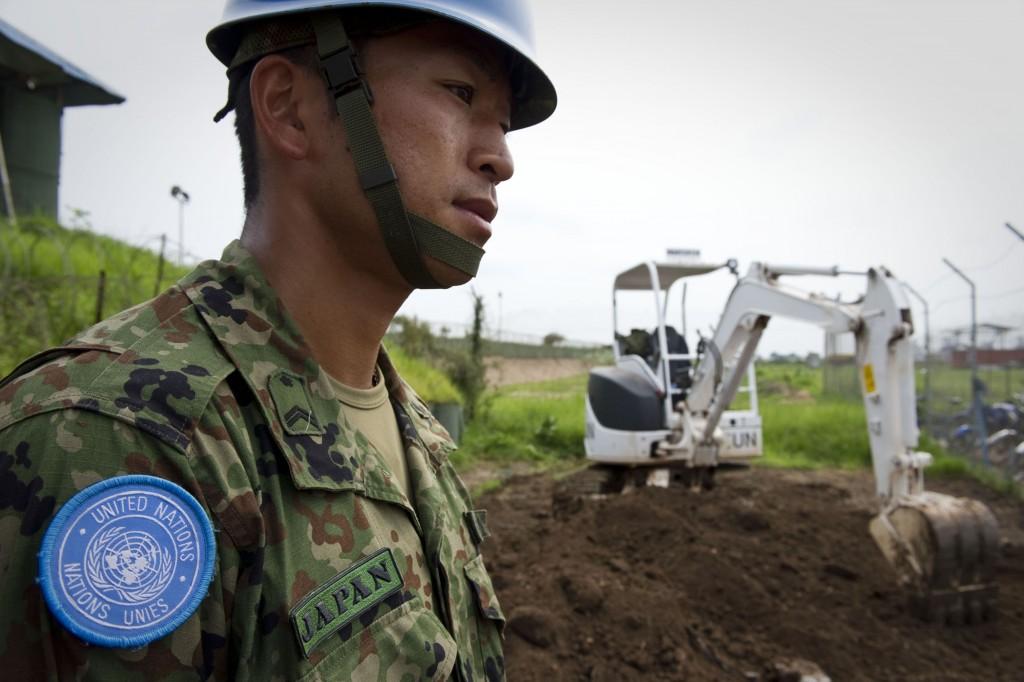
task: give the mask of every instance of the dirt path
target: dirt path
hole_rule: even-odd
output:
[[[586,373],[592,363],[577,358],[517,358],[489,357],[485,359],[487,385],[494,387],[520,383],[544,381]]]
[[[833,682],[1024,680],[1024,506],[968,480],[938,481],[932,488],[985,500],[999,518],[1004,545],[999,577],[1001,592],[997,619],[981,625],[953,628],[922,624],[904,611],[902,595],[866,528],[873,509],[871,479],[867,472],[800,472],[761,469],[722,474],[714,491],[697,494],[683,489],[646,489],[630,495],[590,501],[565,519],[551,516],[551,478],[541,475],[513,477],[506,486],[483,497],[479,505],[488,508],[493,535],[483,549],[509,622],[506,641],[507,667],[510,680],[800,680],[773,671],[776,663],[795,658],[815,663]]]

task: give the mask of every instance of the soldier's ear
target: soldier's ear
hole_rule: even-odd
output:
[[[279,55],[270,55],[261,59],[254,67],[249,82],[250,96],[254,122],[258,138],[268,147],[267,151],[295,160],[305,159],[310,151],[310,124],[314,113],[309,91],[310,74],[305,73],[302,67]],[[323,102],[322,83],[318,83],[321,90],[318,94],[317,105]]]

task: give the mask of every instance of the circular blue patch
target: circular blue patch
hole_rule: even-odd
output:
[[[197,500],[181,487],[169,481],[147,475],[128,475],[101,481],[77,493],[62,508],[45,533],[39,558],[39,581],[49,609],[68,630],[88,643],[117,648],[137,648],[171,633],[190,617],[206,594],[214,570],[215,542],[211,522]]]

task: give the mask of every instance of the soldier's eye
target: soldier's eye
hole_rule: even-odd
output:
[[[472,104],[475,93],[475,89],[471,86],[463,83],[449,83],[445,85],[454,95],[463,101],[468,105]]]

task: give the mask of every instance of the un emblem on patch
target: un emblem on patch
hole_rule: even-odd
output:
[[[193,613],[207,592],[215,562],[215,544],[211,522],[195,498],[178,485],[152,476],[130,475],[101,481],[76,494],[63,507],[46,532],[39,557],[40,584],[49,609],[68,630],[89,643],[118,648],[137,648],[171,633]]]

